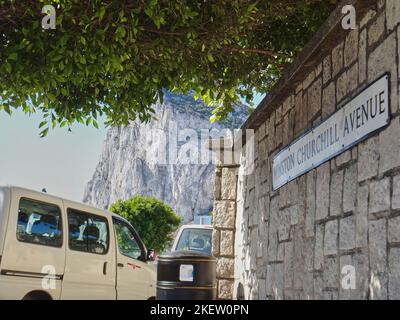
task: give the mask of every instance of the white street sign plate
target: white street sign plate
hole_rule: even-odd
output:
[[[309,171],[345,151],[369,136],[373,132],[386,126],[390,121],[390,117],[389,110],[390,106],[389,85],[389,75],[384,75],[365,89],[335,113],[319,125],[303,135],[277,154],[273,159],[273,189],[276,190],[292,180]]]

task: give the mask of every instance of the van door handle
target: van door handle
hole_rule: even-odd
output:
[[[104,262],[103,267],[103,274],[106,275],[107,273],[107,262]]]
[[[123,266],[124,268],[124,264],[122,263],[117,263],[117,266],[122,268]]]

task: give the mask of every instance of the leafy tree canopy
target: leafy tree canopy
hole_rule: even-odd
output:
[[[181,222],[181,218],[173,210],[173,209],[155,197],[143,197],[138,195],[127,201],[120,200],[110,206],[110,210],[115,213],[120,215],[129,221],[134,227],[147,247],[154,249],[158,252],[162,252],[171,245],[173,240],[172,235],[177,229]]]
[[[48,126],[69,126],[76,122],[97,125],[97,116],[105,114],[110,125],[126,124],[137,117],[143,121],[148,121],[153,112],[151,105],[163,97],[163,89],[186,94],[192,92],[214,108],[213,120],[226,116],[241,97],[250,104],[254,92],[266,92],[287,65],[317,29],[339,1],[331,0],[167,0],[0,0],[0,103],[0,107],[10,114],[14,108],[22,108],[27,114],[39,110],[44,113],[44,121],[40,124],[43,136],[48,132]],[[42,7],[46,4],[52,4],[56,9],[56,30],[42,30]]]

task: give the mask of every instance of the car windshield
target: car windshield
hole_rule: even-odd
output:
[[[211,255],[212,237],[212,229],[187,228],[182,232],[175,250],[177,251],[187,250],[201,252]]]

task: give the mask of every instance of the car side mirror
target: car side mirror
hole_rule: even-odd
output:
[[[156,259],[156,253],[154,249],[148,249],[147,251],[147,255],[146,260],[149,261],[155,261]]]

